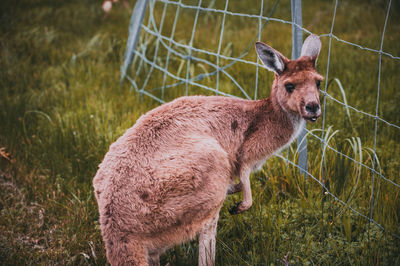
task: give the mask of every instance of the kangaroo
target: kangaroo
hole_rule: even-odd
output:
[[[315,65],[322,45],[317,35],[310,35],[303,44],[301,56],[298,60],[290,60],[266,44],[258,42],[254,45],[258,56],[266,68],[275,74],[270,97],[260,100],[248,100],[217,96],[191,96],[179,98],[155,108],[139,118],[134,126],[128,129],[116,142],[111,145],[94,178],[93,184],[99,208],[101,230],[107,253],[107,257],[111,265],[159,265],[159,255],[172,246],[199,236],[199,265],[215,265],[215,241],[219,212],[227,194],[243,191],[243,200],[229,211],[233,214],[243,213],[252,206],[252,196],[249,177],[251,172],[260,167],[267,158],[292,142],[298,135],[306,121],[315,122],[321,113],[319,97],[319,87],[323,77],[316,72]]]

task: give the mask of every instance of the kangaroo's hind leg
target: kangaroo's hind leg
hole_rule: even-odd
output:
[[[219,215],[218,211],[217,214],[206,223],[203,227],[200,233],[199,238],[199,253],[198,266],[211,266],[215,264],[215,254],[216,238],[217,226]]]

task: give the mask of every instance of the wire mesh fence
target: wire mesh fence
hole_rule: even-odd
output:
[[[303,12],[309,16],[297,17],[294,9],[302,11],[299,1],[293,1],[291,6],[278,1],[231,1],[138,0],[132,16],[130,26],[130,31],[121,80],[127,79],[137,92],[162,103],[182,95],[211,94],[252,99],[266,98],[273,77],[264,70],[253,50],[254,41],[265,41],[279,50],[292,50],[292,58],[298,57],[299,38],[312,32],[319,35],[323,43],[323,51],[318,63],[318,69],[326,78],[321,91],[323,111],[321,122],[306,129],[304,135],[308,137],[300,140],[299,145],[276,155],[287,163],[288,167],[295,167],[316,182],[331,199],[396,238],[400,239],[399,220],[394,218],[400,216],[399,202],[400,182],[399,174],[400,166],[400,114],[396,105],[400,98],[394,87],[399,80],[396,74],[400,65],[399,48],[394,43],[399,41],[396,37],[396,28],[387,26],[396,22],[391,0],[382,3],[382,11],[371,12],[376,19],[371,20],[371,25],[358,25],[356,17],[351,19],[345,3],[340,3],[336,0],[317,7],[310,5],[303,7]],[[393,218],[389,221],[381,216],[384,208],[390,208]],[[360,203],[356,198],[355,194],[368,193],[368,201]],[[390,27],[388,51],[384,49],[388,28]],[[365,36],[364,26],[371,36]],[[348,187],[348,192],[344,192],[342,185]],[[334,181],[341,185],[333,186]],[[361,192],[360,184],[365,186]]]

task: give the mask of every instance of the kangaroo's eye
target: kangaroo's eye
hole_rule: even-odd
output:
[[[292,93],[293,92],[295,88],[294,84],[290,83],[286,83],[288,84],[285,84],[285,88],[288,93]]]
[[[317,80],[316,83],[317,88],[320,89],[320,85],[321,81],[319,80]]]

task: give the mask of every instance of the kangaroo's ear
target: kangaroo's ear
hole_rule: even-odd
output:
[[[311,35],[307,37],[303,44],[301,54],[301,56],[306,56],[311,57],[312,60],[316,62],[317,59],[319,55],[321,47],[321,43],[320,39],[317,35],[313,34],[311,34]]]
[[[289,60],[279,52],[274,49],[266,44],[261,42],[257,42],[255,45],[258,56],[264,65],[267,69],[274,72],[278,75],[285,69],[285,65]]]

